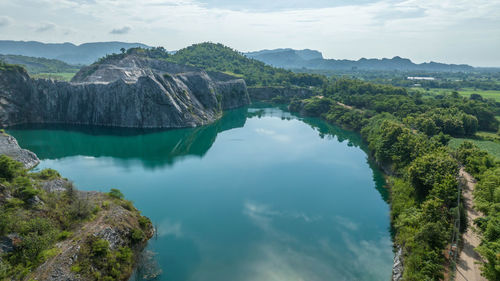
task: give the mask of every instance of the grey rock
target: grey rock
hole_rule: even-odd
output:
[[[35,81],[21,71],[0,71],[0,126],[6,127],[18,124],[35,123],[59,123],[141,128],[169,128],[192,127],[208,124],[220,118],[222,110],[228,109],[249,104],[248,92],[244,80],[235,78],[220,80],[218,75],[211,76],[203,70],[133,55],[128,55],[123,58],[98,65],[93,65],[82,69],[74,78],[71,83],[40,79]]]
[[[68,180],[62,179],[53,179],[55,180],[46,181],[42,183],[41,187],[46,191],[51,193],[56,192],[60,192],[65,191],[67,186],[71,183],[68,182]]]
[[[95,236],[105,240],[109,242],[109,245],[112,250],[116,250],[117,249],[125,244],[125,241],[121,238],[126,236],[122,235],[124,234],[118,232],[115,228],[107,227],[94,234]]]
[[[18,144],[17,140],[13,137],[9,135],[0,133],[0,154],[8,156],[22,163],[26,169],[30,169],[34,167],[39,164],[39,160],[37,156],[32,152],[28,150],[22,149]]]
[[[18,234],[14,233],[12,233],[0,238],[0,254],[13,252],[17,244],[21,242],[21,238]]]
[[[44,202],[37,196],[35,196],[31,198],[27,201],[28,204],[33,205],[44,205]]]
[[[394,261],[392,273],[392,281],[401,281],[403,278],[403,273],[404,269],[403,264],[403,255],[402,248],[401,246],[397,246],[397,250],[394,259]]]

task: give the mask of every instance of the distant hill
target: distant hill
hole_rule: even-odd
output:
[[[87,43],[79,45],[75,45],[71,43],[44,43],[33,41],[22,41],[0,40],[0,54],[20,55],[34,57],[41,57],[51,59],[57,59],[70,64],[83,64],[87,65],[93,63],[99,58],[111,53],[119,53],[121,48],[127,49],[137,47],[148,48],[148,46],[140,43],[110,42],[103,42]]]
[[[363,70],[390,71],[394,70],[405,71],[419,71],[442,72],[468,72],[476,70],[473,66],[462,64],[447,64],[434,62],[418,64],[413,63],[411,60],[397,56],[391,59],[384,58],[382,59],[369,59],[363,58],[359,60],[346,60],[324,59],[320,51],[308,50],[277,49],[275,50],[267,50],[245,53],[247,57],[252,58],[273,66],[289,69],[299,69],[303,68],[315,70]]]
[[[50,73],[75,73],[81,68],[76,65],[71,65],[59,60],[54,59],[40,58],[31,57],[19,55],[0,55],[0,60],[10,64],[15,64],[24,66],[29,74]]]
[[[280,68],[275,68],[257,60],[248,58],[239,52],[221,44],[207,43],[200,43],[184,48],[169,56],[167,60],[180,64],[191,65],[203,68],[209,71],[225,72],[225,73],[244,78],[248,86],[321,86],[325,81],[323,76],[311,74],[296,73]]]

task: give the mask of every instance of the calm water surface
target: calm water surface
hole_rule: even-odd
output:
[[[79,189],[107,191],[111,188],[118,188],[147,216],[158,226],[158,237],[149,241],[148,250],[156,253],[155,259],[163,271],[159,280],[182,281],[186,280],[221,281],[262,281],[389,280],[393,258],[389,228],[389,209],[381,175],[368,161],[357,135],[326,124],[320,120],[297,118],[278,108],[268,107],[231,110],[217,123],[200,128],[145,132],[131,130],[81,127],[21,128],[9,130],[22,147],[34,151],[42,161],[38,168],[55,168],[64,176],[73,180]]]

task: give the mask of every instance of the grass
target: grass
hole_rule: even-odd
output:
[[[66,72],[62,73],[41,73],[30,75],[33,77],[31,78],[40,79],[40,78],[47,79],[52,79],[62,81],[69,81],[73,78],[76,73],[74,72]]]
[[[449,146],[455,149],[459,147],[463,142],[468,141],[472,142],[473,143],[481,149],[486,151],[492,155],[498,160],[500,160],[500,143],[498,142],[488,140],[484,140],[465,138],[452,138],[449,144]]]
[[[484,98],[489,99],[493,99],[498,102],[500,102],[500,91],[494,90],[475,90],[471,88],[465,88],[458,91],[460,95],[465,96],[463,97],[468,97],[472,94],[474,93],[479,94]]]
[[[500,102],[500,91],[496,90],[481,90],[479,89],[475,90],[472,88],[465,88],[458,90],[458,92],[461,96],[466,97],[470,97],[471,94],[475,93],[481,95],[483,98],[488,99],[493,99],[498,102]],[[427,91],[424,89],[419,89],[422,91],[426,93],[437,94],[441,94],[450,93],[454,91],[456,91],[452,89],[432,88]]]

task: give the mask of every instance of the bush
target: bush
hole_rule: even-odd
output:
[[[117,199],[123,199],[124,197],[123,193],[118,189],[112,188],[110,192],[107,194],[111,197]]]
[[[132,230],[131,235],[131,239],[133,243],[137,243],[143,241],[145,239],[145,235],[143,231],[139,229],[136,228]]]
[[[3,180],[11,181],[17,176],[25,174],[25,172],[21,163],[14,160],[13,160],[7,156],[3,155],[0,155],[0,179],[5,179]]]
[[[45,169],[43,170],[37,174],[37,177],[44,180],[51,180],[55,179],[60,178],[60,174],[55,170],[51,169]]]
[[[61,231],[58,236],[57,239],[57,240],[61,240],[59,241],[65,240],[73,235],[73,233],[69,231]]]
[[[92,254],[95,256],[105,256],[108,254],[109,250],[109,242],[106,240],[102,239],[98,239],[92,243]]]
[[[142,229],[146,229],[148,226],[152,224],[149,218],[148,218],[144,216],[140,216],[138,220],[139,222],[139,224]]]

